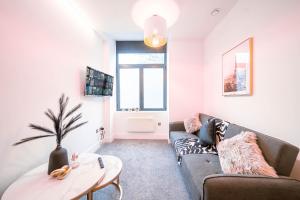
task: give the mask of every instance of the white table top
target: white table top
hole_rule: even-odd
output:
[[[118,177],[122,169],[122,162],[118,157],[109,155],[101,155],[102,160],[103,160],[105,172],[105,175],[102,181],[96,187],[96,188],[103,187],[109,184]]]
[[[2,196],[2,200],[14,200],[18,199],[27,200],[61,200],[72,199],[77,198],[85,194],[98,183],[98,182],[104,175],[106,169],[100,169],[99,164],[97,158],[101,155],[95,154],[80,154],[78,160],[80,162],[80,166],[77,168],[72,170],[66,178],[62,180],[58,180],[48,176],[47,171],[48,163],[44,164],[30,171],[22,176],[18,179],[11,185],[9,187]]]

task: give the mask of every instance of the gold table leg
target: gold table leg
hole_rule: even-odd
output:
[[[110,183],[113,184],[119,191],[120,195],[119,200],[121,200],[123,195],[123,190],[120,184],[119,175],[115,180]],[[87,200],[93,200],[93,190],[92,190],[88,192],[87,195]]]
[[[90,190],[87,194],[87,200],[93,200],[93,192],[91,191]]]
[[[123,195],[123,190],[120,184],[119,177],[119,175],[116,180],[116,182],[112,182],[113,185],[119,190],[120,194],[119,200],[121,200]]]

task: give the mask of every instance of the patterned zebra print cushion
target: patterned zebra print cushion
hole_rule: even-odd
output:
[[[226,131],[230,123],[226,121],[218,119],[216,121],[215,119],[216,135],[216,146],[220,141],[224,140],[225,134]]]
[[[176,140],[174,144],[176,152],[177,160],[178,164],[180,165],[182,160],[182,156],[188,154],[201,154],[206,153],[217,154],[217,150],[215,145],[213,145],[201,146],[199,139],[195,138],[182,138],[177,140]]]
[[[225,121],[216,119],[215,123],[216,133],[216,144],[213,145],[201,146],[199,139],[195,138],[183,138],[179,139],[174,142],[174,145],[176,152],[178,164],[180,165],[182,160],[182,156],[188,154],[202,154],[207,153],[214,154],[218,154],[216,146],[218,143],[224,139],[225,133],[228,127],[229,123]]]

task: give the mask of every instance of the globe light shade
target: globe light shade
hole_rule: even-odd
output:
[[[167,27],[166,20],[163,18],[157,15],[154,15],[145,20],[144,27],[144,42],[147,46],[151,47],[156,48],[164,46],[167,42]]]

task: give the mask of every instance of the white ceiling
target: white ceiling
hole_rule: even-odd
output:
[[[89,19],[98,32],[103,33],[116,40],[139,40],[143,39],[143,30],[135,24],[131,16],[132,7],[137,0],[74,0],[77,5],[80,9]],[[213,28],[227,13],[234,5],[238,0],[174,0],[178,3],[180,10],[180,14],[177,21],[169,30],[169,35],[173,38],[194,38],[204,38]],[[215,8],[218,8],[222,11],[217,15],[213,17],[210,13]]]

